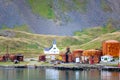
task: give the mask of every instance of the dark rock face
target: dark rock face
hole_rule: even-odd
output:
[[[54,1],[53,8],[54,6],[54,11],[56,14],[57,18],[55,21],[51,19],[46,19],[41,16],[34,14],[33,13],[28,3],[27,4],[27,0],[0,0],[0,26],[1,28],[4,24],[5,25],[11,28],[15,26],[16,25],[20,25],[27,24],[31,30],[35,33],[41,34],[45,34],[62,35],[72,35],[74,31],[78,31],[84,28],[91,27],[100,26],[104,26],[107,22],[110,18],[111,19],[114,21],[115,21],[115,25],[116,27],[120,27],[120,23],[117,22],[120,22],[120,0],[106,0],[103,4],[102,1],[103,0],[88,0],[86,7],[86,11],[83,13],[82,13],[78,11],[73,9],[66,12],[62,12],[59,8],[61,5],[57,1],[59,0],[52,0]],[[70,7],[77,5],[73,3],[72,0],[65,0],[67,4],[69,4]],[[103,7],[102,9],[101,4]],[[106,9],[103,9],[104,8]]]

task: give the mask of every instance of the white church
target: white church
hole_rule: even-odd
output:
[[[57,48],[56,41],[57,40],[53,40],[52,46],[49,48],[44,48],[44,54],[46,54],[46,59],[49,60],[55,60],[57,53],[58,55],[60,50]]]
[[[56,40],[53,40],[52,46],[49,48],[44,48],[44,53],[47,54],[59,54],[59,49],[58,49],[56,44]]]

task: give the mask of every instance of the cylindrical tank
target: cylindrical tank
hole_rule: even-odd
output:
[[[89,62],[90,62],[90,64],[93,64],[93,61],[94,61],[94,63],[98,63],[100,61],[100,57],[102,56],[102,51],[101,50],[94,50],[94,49],[91,49],[91,50],[86,50],[83,52],[83,56],[86,56],[89,57]],[[93,60],[93,61],[92,61]]]
[[[73,55],[75,58],[78,57],[82,56],[83,50],[82,49],[78,49],[73,51]]]
[[[77,49],[72,52],[73,56],[73,59],[76,63],[76,58],[79,58],[80,60],[81,61],[83,53],[84,50],[80,49]]]
[[[102,52],[100,50],[96,50],[92,49],[91,50],[87,50],[83,51],[83,56],[93,56],[97,55],[98,56],[102,55]]]
[[[119,41],[113,40],[106,40],[108,41],[104,41],[102,44],[103,55],[110,55],[114,57],[119,57],[120,43]]]

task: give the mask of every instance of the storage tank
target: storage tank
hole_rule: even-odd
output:
[[[82,56],[83,50],[82,49],[78,49],[73,51],[73,55],[75,58],[78,57]]]
[[[83,53],[84,50],[80,49],[77,49],[72,52],[73,56],[73,59],[76,63],[76,59],[77,61],[79,57],[79,63],[81,61]]]
[[[92,50],[87,50],[83,51],[83,56],[88,57],[89,57],[89,60],[92,65],[93,62],[94,61],[94,63],[98,63],[100,60],[101,55],[102,57],[102,51],[101,50],[97,50],[91,49]],[[92,60],[93,60],[93,61],[92,61]]]
[[[103,55],[110,55],[114,57],[119,57],[120,43],[119,41],[113,40],[106,40],[108,41],[104,41],[102,44]]]
[[[96,56],[101,56],[102,54],[101,50],[97,50],[91,49],[92,50],[87,50],[83,51],[83,56],[93,56],[98,55]]]

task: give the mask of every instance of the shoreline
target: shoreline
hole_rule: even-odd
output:
[[[27,68],[32,69],[41,68],[45,68],[46,69],[47,68],[61,70],[89,70],[94,69],[108,71],[120,71],[120,67],[107,66],[99,64],[100,65],[96,64],[91,65],[89,64],[84,64],[70,63],[63,63],[65,64],[60,65],[62,64],[53,65],[55,64],[43,65],[45,64],[39,65],[35,65],[37,64],[31,65],[19,65],[21,64],[17,65],[0,65],[0,68],[14,68],[12,69],[17,68]]]

